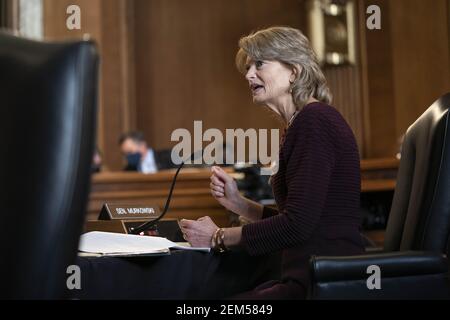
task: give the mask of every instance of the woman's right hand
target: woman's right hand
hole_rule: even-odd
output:
[[[219,167],[215,166],[210,170],[212,171],[210,187],[213,197],[223,206],[227,209],[239,215],[241,215],[245,209],[245,202],[237,187],[235,180],[222,169]]]

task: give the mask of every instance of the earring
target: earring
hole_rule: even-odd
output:
[[[290,81],[292,80],[289,81],[291,85],[290,86],[289,90],[289,94],[292,94],[293,90],[293,87],[294,81]]]

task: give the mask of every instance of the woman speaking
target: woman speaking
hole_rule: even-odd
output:
[[[271,27],[241,38],[236,59],[237,68],[244,74],[255,103],[269,109],[285,126],[280,148],[278,170],[270,179],[278,211],[245,198],[239,193],[235,181],[219,167],[212,167],[211,191],[216,200],[227,209],[252,222],[241,227],[229,228],[218,228],[210,218],[206,217],[195,221],[182,219],[181,226],[185,239],[195,246],[209,246],[220,252],[231,250],[243,250],[253,257],[281,251],[281,278],[264,283],[250,291],[241,293],[233,297],[245,299],[301,299],[306,297],[309,281],[309,260],[312,255],[350,255],[363,253],[364,249],[360,233],[360,166],[358,149],[353,132],[339,112],[331,105],[331,96],[324,76],[307,39],[299,30],[287,27]]]
[[[244,74],[255,103],[269,109],[285,126],[279,153],[278,171],[270,178],[278,210],[266,207],[241,196],[233,179],[219,167],[212,167],[211,194],[227,209],[251,221],[241,227],[219,229],[209,217],[196,220],[182,220],[180,224],[185,238],[195,247],[211,247],[222,254],[208,254],[192,251],[180,251],[170,255],[139,260],[114,258],[77,258],[77,264],[82,270],[82,290],[69,294],[80,299],[223,299],[301,299],[306,297],[310,280],[309,261],[311,255],[349,255],[362,253],[364,249],[360,231],[360,168],[358,148],[352,131],[338,111],[329,105],[331,98],[325,79],[306,37],[298,30],[286,27],[275,27],[259,31],[241,39],[236,59],[238,69]]]

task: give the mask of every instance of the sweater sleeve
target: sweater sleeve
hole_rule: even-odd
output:
[[[291,153],[287,155],[286,164],[286,173],[287,197],[284,209],[281,214],[244,226],[242,232],[242,246],[252,255],[260,255],[284,249],[305,243],[316,228],[326,201],[328,188],[336,159],[336,150],[332,125],[321,117],[320,113],[311,110],[305,113],[293,129],[295,134]]]

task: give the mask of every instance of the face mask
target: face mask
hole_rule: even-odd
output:
[[[128,165],[127,168],[130,170],[135,170],[137,171],[140,164],[141,156],[141,154],[139,153],[134,153],[130,154],[127,154],[126,157]]]
[[[102,170],[101,169],[100,165],[93,165],[91,168],[91,172],[94,173],[98,173]]]

